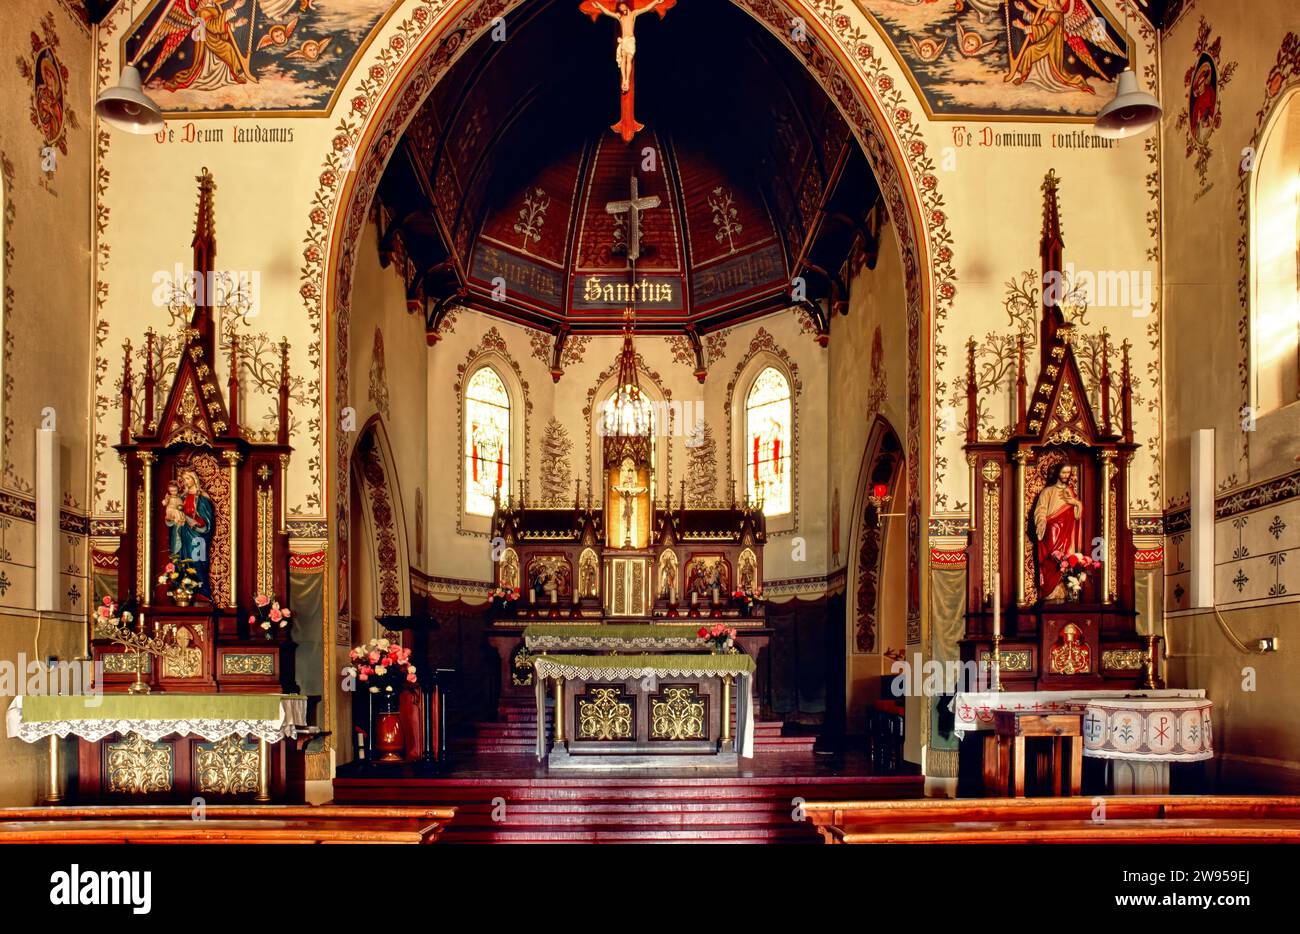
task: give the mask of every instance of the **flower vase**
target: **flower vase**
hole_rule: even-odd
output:
[[[400,714],[400,692],[380,692],[376,697],[375,731],[374,748],[379,754],[376,761],[383,762],[399,762],[403,760],[405,749],[405,733]]]

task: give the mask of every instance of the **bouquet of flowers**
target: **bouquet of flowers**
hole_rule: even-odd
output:
[[[734,641],[737,634],[736,630],[719,623],[709,627],[701,626],[697,632],[697,637],[711,648],[713,654],[728,654],[734,651]]]
[[[192,601],[194,595],[203,586],[193,562],[186,560],[178,561],[169,561],[165,566],[163,572],[158,578],[158,583],[167,587],[167,595],[180,606],[188,606]]]
[[[254,613],[250,614],[248,621],[250,628],[257,627],[263,630],[267,639],[271,641],[275,630],[287,627],[292,613],[287,607],[283,607],[274,597],[262,594],[258,594],[254,599],[255,607]]]
[[[737,588],[732,595],[733,601],[738,605],[745,616],[749,616],[756,604],[763,601],[763,595],[760,587],[750,592],[742,588]]]
[[[406,686],[417,682],[416,668],[410,661],[411,649],[403,647],[386,638],[373,639],[350,650],[349,657],[358,680],[366,685],[370,693],[393,695],[399,694]]]
[[[1087,580],[1088,573],[1100,567],[1101,561],[1085,554],[1076,552],[1066,555],[1058,553],[1053,554],[1053,558],[1059,561],[1059,566],[1062,576],[1062,581],[1065,586],[1068,598],[1073,601],[1079,599],[1082,592],[1083,583]]]
[[[498,588],[489,591],[489,597],[493,610],[499,612],[509,612],[520,599],[520,590],[516,588]]]
[[[122,611],[119,618],[119,609],[112,597],[106,595],[96,611],[95,629],[96,633],[95,638],[99,638],[98,632],[114,629],[118,627],[129,628],[134,618],[133,614],[129,611]]]

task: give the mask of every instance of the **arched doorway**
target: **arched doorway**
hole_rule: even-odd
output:
[[[878,183],[895,230],[906,283],[908,336],[906,458],[908,481],[904,487],[912,517],[907,526],[907,545],[918,567],[929,504],[921,500],[924,476],[922,448],[928,445],[928,356],[930,308],[933,302],[950,300],[952,292],[937,298],[932,283],[952,261],[949,248],[932,267],[927,230],[943,231],[944,215],[933,206],[939,180],[925,168],[924,146],[902,90],[869,44],[875,29],[854,10],[828,21],[799,0],[782,3],[735,4],[777,39],[824,89],[862,147]],[[413,116],[460,56],[506,14],[522,8],[520,4],[487,0],[433,17],[411,15],[413,26],[400,54],[370,70],[375,92],[354,101],[353,112],[335,140],[322,185],[329,189],[328,210],[314,209],[312,240],[324,247],[304,270],[304,295],[319,308],[324,321],[327,412],[338,411],[348,397],[347,355],[352,279],[360,231],[379,182]],[[325,415],[329,449],[332,453],[329,480],[337,506],[331,535],[347,539],[349,470],[346,435],[339,431],[336,418]],[[921,619],[923,588],[909,592],[908,614]]]

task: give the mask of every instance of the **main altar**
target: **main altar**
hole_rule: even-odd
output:
[[[961,743],[962,775],[972,785],[989,774],[993,724],[998,710],[1024,715],[1083,714],[1083,756],[1094,758],[1158,761],[1167,765],[1143,790],[1168,790],[1168,762],[1199,761],[1211,756],[1209,703],[1202,692],[1168,691],[1162,679],[1162,638],[1154,629],[1154,605],[1148,604],[1146,631],[1139,631],[1135,602],[1134,545],[1129,516],[1129,470],[1135,451],[1129,345],[1121,346],[1119,380],[1112,378],[1110,341],[1104,329],[1089,349],[1089,380],[1079,362],[1086,344],[1070,311],[1072,284],[1065,281],[1057,177],[1052,171],[1045,177],[1041,244],[1043,299],[1038,332],[1017,334],[1014,414],[1004,436],[993,440],[979,437],[980,409],[974,339],[968,344],[966,457],[971,488],[965,635],[959,642],[964,671],[976,673],[951,702],[958,737],[982,730],[986,741]],[[1038,373],[1032,386],[1027,378],[1027,345],[1037,344]],[[1142,711],[1158,709],[1155,721]]]
[[[188,800],[194,797],[302,800],[304,744],[319,732],[307,725],[306,699],[296,692],[287,600],[289,548],[285,522],[285,479],[290,457],[288,346],[279,346],[278,394],[278,429],[268,433],[246,430],[240,422],[240,371],[247,368],[235,328],[219,329],[214,312],[222,285],[215,264],[214,178],[205,168],[199,178],[190,286],[179,302],[187,311],[181,332],[164,348],[151,330],[144,335],[143,378],[134,375],[131,342],[125,344],[121,388],[122,423],[116,448],[124,471],[124,520],[118,541],[116,594],[107,594],[88,622],[88,645],[96,676],[92,694],[20,698],[10,710],[9,734],[30,742],[49,741],[51,800],[60,800],[60,741],[77,738],[75,796],[83,801]],[[229,370],[224,391],[217,378],[220,352]]]
[[[658,499],[652,452],[656,434],[668,428],[640,388],[634,344],[634,314],[627,312],[615,391],[600,416],[602,505],[592,506],[592,491],[575,487],[573,505],[529,505],[524,496],[499,498],[493,519],[495,610],[489,638],[500,659],[502,697],[535,695],[539,708],[538,758],[545,758],[545,705],[550,698],[555,723],[552,767],[571,757],[610,763],[673,756],[679,765],[693,758],[752,756],[752,702],[770,632],[765,625],[761,583],[766,529],[761,502],[741,502],[687,507],[683,486],[675,504],[668,489]],[[698,632],[717,627],[734,633],[724,654],[714,654]],[[731,733],[733,697],[739,733]]]

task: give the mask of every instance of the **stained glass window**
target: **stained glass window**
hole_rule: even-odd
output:
[[[788,514],[791,510],[790,451],[792,411],[789,381],[775,367],[766,367],[756,378],[746,399],[745,421],[746,425],[747,492],[751,501],[762,502],[764,514],[770,517]]]
[[[466,391],[465,432],[465,510],[470,514],[488,516],[493,514],[495,496],[505,498],[509,490],[510,400],[504,384],[492,367],[484,366],[474,372],[468,382]]]

